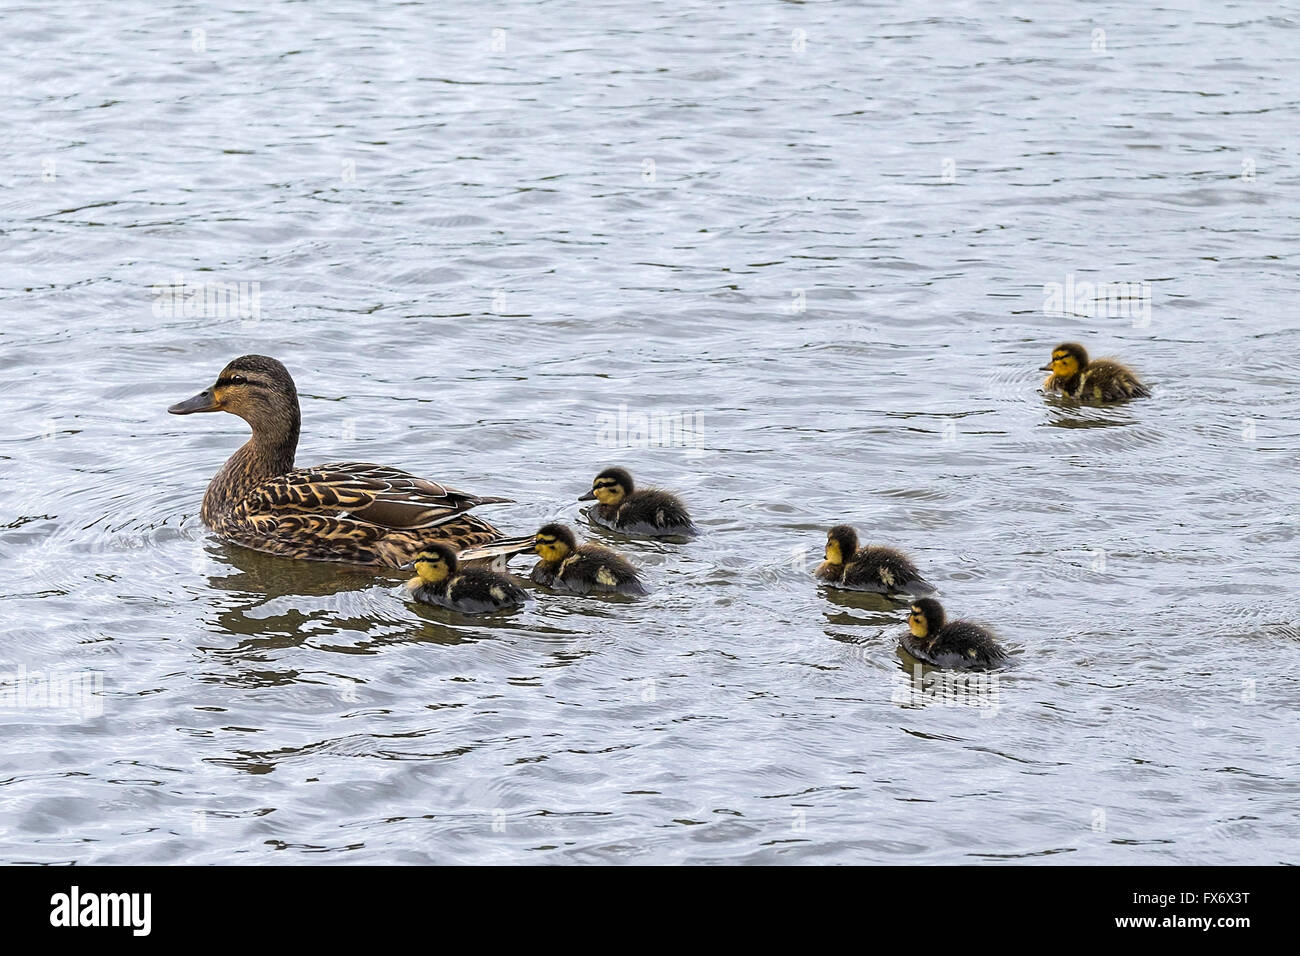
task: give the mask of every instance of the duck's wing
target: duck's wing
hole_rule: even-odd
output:
[[[487,545],[501,539],[501,531],[469,510],[479,505],[510,500],[477,496],[385,466],[349,462],[298,469],[262,481],[242,497],[230,514],[213,527],[223,538],[250,548],[300,559],[402,567],[430,544],[443,543],[457,550]]]
[[[367,463],[347,462],[297,469],[261,482],[250,494],[249,511],[275,515],[304,514],[341,519],[352,525],[367,525],[395,531],[413,531],[438,526],[479,505],[508,502],[507,498],[477,496],[391,467]]]

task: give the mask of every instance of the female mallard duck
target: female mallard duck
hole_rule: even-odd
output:
[[[1116,361],[1107,359],[1090,360],[1084,347],[1077,343],[1064,343],[1054,349],[1049,363],[1039,370],[1051,372],[1042,384],[1045,391],[1060,391],[1068,397],[1106,402],[1119,401],[1139,397],[1148,397],[1150,392],[1133,371]]]
[[[591,491],[581,496],[580,501],[595,500],[599,503],[591,508],[592,520],[609,529],[635,535],[692,537],[698,532],[681,500],[672,493],[658,489],[637,489],[629,472],[622,468],[608,468],[594,478]]]
[[[541,559],[531,571],[531,580],[545,587],[582,594],[606,594],[643,595],[648,593],[634,566],[613,551],[592,543],[578,545],[574,533],[562,524],[547,524],[534,535],[534,549]]]
[[[825,550],[825,560],[815,571],[815,577],[837,588],[885,593],[928,594],[936,589],[925,580],[908,556],[895,549],[879,546],[859,547],[857,532],[849,525],[838,525],[829,530]]]
[[[909,632],[900,641],[904,649],[916,659],[943,668],[969,670],[984,670],[1005,663],[1007,655],[989,631],[969,621],[947,622],[942,606],[935,599],[925,598],[912,604],[908,620]]]
[[[387,466],[349,462],[294,469],[294,458],[300,430],[300,409],[294,381],[279,360],[250,354],[229,363],[213,385],[192,398],[168,408],[173,415],[225,411],[243,418],[252,427],[252,436],[211,480],[200,511],[203,522],[224,540],[253,549],[294,558],[403,568],[431,544],[442,542],[462,550],[475,545],[475,558],[520,552],[529,548],[533,538],[505,539],[495,527],[467,511],[481,504],[508,502],[507,498],[474,496]]]
[[[530,598],[527,592],[506,575],[483,569],[473,568],[459,569],[456,552],[446,545],[436,544],[430,546],[415,557],[414,566],[417,575],[408,582],[407,587],[414,599],[423,603],[433,604],[469,614],[487,613],[520,606]]]

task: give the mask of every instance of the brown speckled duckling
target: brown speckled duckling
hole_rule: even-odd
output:
[[[648,593],[634,566],[613,551],[592,543],[579,545],[571,529],[561,524],[547,524],[536,533],[534,549],[541,559],[533,569],[530,576],[535,583],[557,590],[585,594],[608,594],[643,595]]]
[[[931,593],[936,589],[925,580],[908,556],[893,548],[874,546],[859,547],[857,532],[850,525],[837,525],[828,531],[824,562],[813,572],[817,578],[836,588],[884,593],[921,595]]]
[[[908,621],[909,631],[899,640],[904,649],[916,659],[942,668],[966,670],[984,670],[996,667],[1006,662],[1007,656],[990,632],[976,624],[966,621],[946,621],[945,611],[937,600],[926,598],[912,603]]]
[[[581,496],[579,501],[596,500],[597,504],[589,510],[594,522],[610,529],[633,535],[693,537],[698,531],[684,505],[676,495],[660,489],[637,489],[629,472],[625,469],[616,467],[604,470],[594,479],[591,491]]]
[[[415,600],[448,608],[470,614],[493,612],[520,606],[530,598],[527,592],[506,575],[479,568],[460,568],[455,551],[445,545],[432,545],[415,558],[414,565],[417,576],[408,582],[407,587]]]
[[[300,429],[300,408],[294,381],[283,364],[269,356],[245,355],[230,362],[208,389],[167,409],[175,415],[223,411],[242,417],[252,428],[252,436],[211,480],[202,504],[201,518],[220,538],[248,548],[294,558],[393,567],[406,567],[421,550],[434,543],[447,543],[458,551],[478,545],[478,558],[520,552],[531,539],[506,539],[494,526],[467,511],[477,506],[511,499],[477,496],[386,466],[354,462],[325,464],[307,468],[293,467]]]
[[[1069,397],[1085,400],[1110,402],[1150,396],[1150,392],[1133,371],[1116,361],[1107,359],[1089,360],[1087,350],[1079,343],[1064,343],[1053,349],[1051,361],[1040,370],[1051,372],[1042,385],[1046,391],[1058,391]]]

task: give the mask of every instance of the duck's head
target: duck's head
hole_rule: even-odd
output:
[[[577,542],[574,533],[565,525],[554,523],[544,526],[535,533],[533,550],[546,562],[551,563],[561,561],[577,548]]]
[[[1057,346],[1053,351],[1050,362],[1041,368],[1042,371],[1050,371],[1059,378],[1066,379],[1074,377],[1087,367],[1089,360],[1087,352],[1083,346],[1077,343],[1065,343]]]
[[[825,549],[825,560],[831,564],[841,564],[850,559],[858,549],[858,537],[854,528],[848,525],[837,525],[829,530]]]
[[[912,635],[922,639],[926,638],[933,632],[942,629],[945,623],[945,613],[939,602],[931,598],[925,598],[915,601],[911,606],[908,621],[909,629]]]
[[[416,556],[413,566],[418,577],[410,583],[439,584],[455,573],[458,565],[457,553],[446,545],[433,544]]]
[[[626,469],[614,467],[603,471],[594,478],[591,491],[581,496],[578,501],[595,500],[604,505],[615,505],[621,502],[635,490],[632,477]]]
[[[296,426],[299,413],[297,392],[292,378],[284,365],[274,358],[257,355],[246,355],[233,360],[222,370],[214,384],[188,400],[172,405],[168,410],[171,414],[184,415],[202,412],[226,411],[241,417],[257,431],[270,432],[288,432]]]

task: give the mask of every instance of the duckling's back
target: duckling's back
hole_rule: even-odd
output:
[[[1149,397],[1150,392],[1133,371],[1117,361],[1108,359],[1099,359],[1090,363],[1082,376],[1079,388],[1079,397],[1101,401],[1116,401],[1140,397]]]
[[[581,546],[562,563],[556,576],[554,586],[582,593],[614,593],[630,595],[644,595],[648,592],[635,567],[613,551],[594,544],[587,544]]]
[[[459,573],[451,588],[453,596],[463,595],[469,598],[481,597],[503,603],[518,603],[528,599],[528,593],[511,578],[506,575],[484,568],[466,568]]]
[[[483,569],[473,568],[460,571],[442,587],[425,584],[412,593],[416,599],[427,603],[439,605],[470,614],[491,612],[517,606],[526,602],[529,598],[527,592],[507,576]]]
[[[973,670],[984,670],[1004,664],[1008,656],[990,632],[976,624],[966,621],[954,621],[944,626],[928,648],[926,659],[937,666],[950,669]]]
[[[845,568],[842,579],[843,587],[887,593],[908,593],[920,596],[934,592],[934,586],[924,579],[915,565],[905,554],[892,548],[877,546],[868,546],[859,550]]]
[[[675,494],[659,489],[640,489],[619,504],[596,510],[595,516],[599,523],[619,531],[650,536],[694,536],[698,532],[684,504]]]

